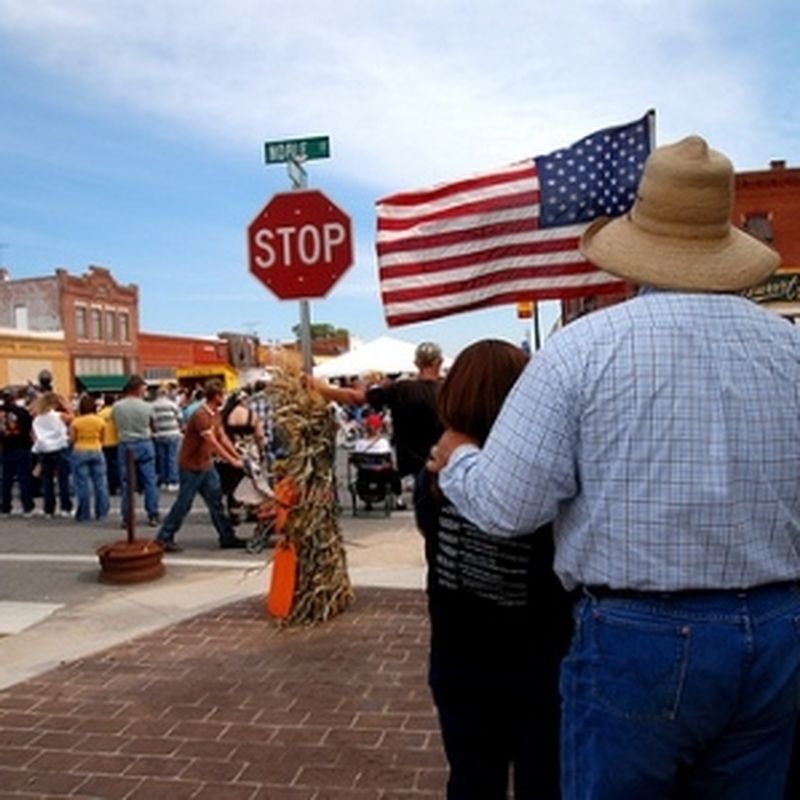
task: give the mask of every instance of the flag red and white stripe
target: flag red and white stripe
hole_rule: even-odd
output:
[[[387,325],[398,326],[490,306],[526,300],[559,299],[609,291],[619,287],[619,279],[600,271],[584,259],[577,246],[587,223],[541,229],[539,179],[533,158],[507,167],[429,189],[395,194],[377,202],[377,248],[380,287]]]

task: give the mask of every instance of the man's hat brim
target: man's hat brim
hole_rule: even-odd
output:
[[[605,271],[638,284],[676,290],[704,292],[740,291],[763,283],[780,265],[780,257],[777,252],[749,234],[732,226],[725,237],[699,239],[660,235],[645,230],[633,222],[630,215],[616,219],[599,218],[585,231],[581,239],[580,250],[588,260]]]

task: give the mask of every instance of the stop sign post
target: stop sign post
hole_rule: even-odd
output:
[[[295,299],[324,298],[353,262],[351,223],[349,217],[319,190],[302,189],[274,195],[248,227],[248,252],[250,272],[280,299]]]

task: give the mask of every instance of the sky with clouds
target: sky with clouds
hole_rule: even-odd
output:
[[[346,328],[364,340],[385,333],[373,252],[375,200],[387,194],[456,178],[565,146],[593,130],[631,120],[654,107],[658,144],[696,131],[732,158],[738,170],[765,168],[773,157],[800,164],[800,113],[797,109],[800,12],[794,0],[755,3],[731,0],[566,0],[554,5],[521,0],[306,0],[297,4],[264,0],[113,0],[0,0],[0,259],[16,278],[49,274],[58,266],[80,274],[91,264],[107,265],[120,282],[139,285],[141,326],[146,330],[193,334],[255,329],[265,340],[289,338],[298,318],[298,303],[278,301],[248,273],[244,229],[271,195],[290,186],[284,167],[263,164],[263,141],[320,134],[331,137],[332,158],[308,163],[310,186],[323,190],[353,217],[356,262],[326,298],[311,303],[312,320]],[[485,335],[520,341],[527,330],[510,306],[391,330],[406,340],[436,339],[451,353]],[[554,320],[555,304],[546,304],[543,326]]]

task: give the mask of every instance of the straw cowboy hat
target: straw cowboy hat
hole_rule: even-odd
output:
[[[676,143],[658,148],[648,157],[632,210],[625,217],[597,219],[585,232],[581,240],[581,251],[591,262],[610,273],[637,283],[661,288],[701,292],[739,291],[762,283],[779,266],[780,258],[776,251],[731,224],[734,184],[733,165],[724,155],[714,150],[699,136],[689,136]]]

